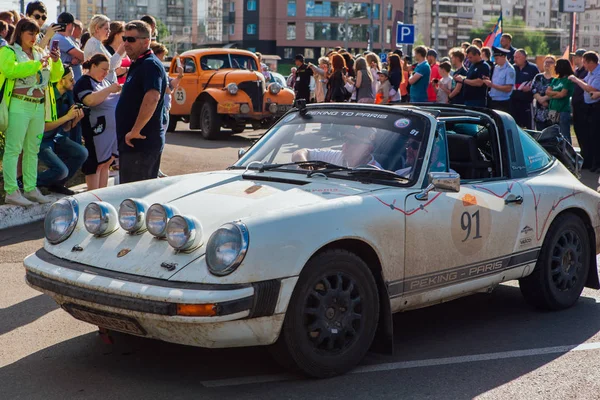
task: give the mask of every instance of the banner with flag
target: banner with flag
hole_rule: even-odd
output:
[[[496,24],[490,33],[485,40],[483,45],[490,48],[495,47],[500,47],[500,41],[502,34],[502,13],[501,13]]]

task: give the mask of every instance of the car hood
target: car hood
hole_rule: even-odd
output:
[[[210,235],[225,223],[281,213],[293,212],[301,216],[301,207],[327,207],[330,202],[342,201],[346,198],[384,189],[388,186],[319,177],[307,178],[303,175],[270,171],[263,173],[232,170],[174,178],[172,182],[141,196],[128,196],[144,201],[148,206],[155,203],[169,204],[177,208],[179,214],[194,217],[201,223],[203,242],[201,247],[189,253],[178,253],[164,240],[157,239],[147,232],[131,235],[120,229],[105,237],[94,237],[87,232],[83,224],[83,208],[94,199],[87,196],[88,202],[80,201],[81,215],[76,229],[68,240],[58,245],[45,244],[47,250],[59,257],[95,267],[137,275],[164,279],[168,279],[194,260],[203,255]],[[119,190],[119,185],[99,192],[94,195],[111,203],[118,211],[119,203],[128,195],[114,196]],[[138,183],[140,190],[144,187]]]

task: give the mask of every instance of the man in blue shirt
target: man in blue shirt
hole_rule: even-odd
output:
[[[585,122],[586,131],[584,135],[589,146],[589,151],[585,152],[589,160],[586,160],[586,165],[590,165],[590,172],[600,172],[600,136],[597,131],[600,124],[600,98],[592,98],[592,93],[600,91],[600,71],[598,54],[592,51],[588,51],[583,56],[583,64],[588,73],[586,77],[582,80],[573,75],[569,76],[570,80],[583,90],[585,106],[586,124]]]
[[[156,178],[160,167],[160,160],[165,141],[164,112],[164,100],[167,83],[167,77],[163,65],[150,49],[150,26],[142,21],[132,21],[126,25],[123,39],[128,56],[134,61],[129,70],[128,76],[122,90],[116,110],[117,135],[120,161],[120,183],[126,183]]]
[[[463,84],[464,103],[466,106],[479,107],[485,107],[487,102],[487,87],[484,82],[484,79],[489,79],[491,75],[489,65],[482,59],[480,50],[475,46],[470,46],[467,50],[467,57],[471,64],[466,76],[455,75],[454,78],[456,82]]]
[[[514,68],[507,60],[509,52],[507,49],[493,47],[493,54],[496,62],[496,66],[493,71],[491,80],[489,79],[483,81],[490,90],[489,95],[491,99],[490,108],[510,113],[510,97],[514,87],[516,75]]]
[[[414,56],[417,64],[412,76],[410,77],[408,82],[411,86],[410,91],[410,102],[413,103],[428,102],[428,96],[427,91],[430,81],[431,68],[426,60],[427,48],[423,46],[417,46],[414,50]]]
[[[532,85],[533,79],[539,72],[537,66],[527,61],[527,52],[523,49],[518,49],[514,55],[515,62],[514,66],[516,74],[515,87],[511,95],[511,105],[510,112],[517,125],[527,129],[532,129],[532,114],[531,109],[533,100]]]

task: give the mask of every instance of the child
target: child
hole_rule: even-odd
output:
[[[449,95],[452,90],[452,79],[449,75],[451,70],[451,64],[448,62],[442,62],[439,67],[439,70],[441,77],[440,81],[434,80],[435,88],[437,93],[436,98],[436,103],[444,103],[444,104],[449,102]]]
[[[389,83],[389,78],[388,71],[384,69],[378,72],[378,78],[380,83],[379,88],[376,95],[375,104],[388,104],[390,100],[389,95],[390,91],[392,88],[390,81]]]

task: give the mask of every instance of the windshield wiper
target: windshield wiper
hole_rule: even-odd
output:
[[[400,180],[406,182],[410,181],[409,180],[399,175],[394,172],[387,170],[371,168],[354,168],[348,172],[349,175],[356,176],[363,176],[372,178],[377,179],[385,179]]]
[[[300,161],[288,163],[274,164],[268,164],[262,165],[259,169],[258,167],[258,172],[262,172],[283,167],[288,166],[298,165],[303,166],[320,166],[325,168],[329,168],[337,170],[349,170],[349,168],[338,166],[338,165],[322,161],[314,160],[307,161]],[[316,172],[322,172],[326,170],[317,170]]]

